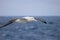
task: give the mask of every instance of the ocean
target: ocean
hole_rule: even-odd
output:
[[[15,22],[1,29],[0,30],[0,40],[60,40],[60,16],[33,16],[37,18],[42,18],[46,20],[46,21],[49,23],[45,24],[41,22],[37,22],[23,23],[17,23]],[[21,18],[23,16],[0,16],[0,26],[4,25],[6,23],[10,20],[16,18]]]

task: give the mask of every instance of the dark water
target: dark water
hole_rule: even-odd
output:
[[[58,16],[59,17],[55,16],[50,16],[52,17],[48,16],[44,16],[46,17],[38,17],[36,18],[41,18],[45,19],[48,23],[49,24],[45,24],[41,22],[40,23],[38,22],[24,23],[14,23],[9,25],[4,28],[0,29],[0,40],[60,40],[60,17]],[[14,18],[20,18],[18,17],[0,17],[0,26],[4,25],[6,23],[10,20]]]

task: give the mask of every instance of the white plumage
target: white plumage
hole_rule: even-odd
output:
[[[7,23],[0,27],[1,28],[5,27],[10,24],[14,22],[21,22],[19,23],[23,22],[21,23],[27,22],[25,23],[35,21],[37,21],[35,22],[40,21],[46,24],[48,23],[43,19],[40,19],[33,17],[26,16],[28,17],[16,18],[11,20]]]

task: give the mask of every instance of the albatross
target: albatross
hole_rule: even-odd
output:
[[[26,23],[34,21],[35,22],[40,21],[46,24],[47,24],[46,20],[40,18],[40,19],[35,17],[31,17],[27,16],[28,17],[16,18],[15,18],[9,21],[5,24],[0,27],[1,28],[5,27],[13,23],[13,22],[22,23]]]

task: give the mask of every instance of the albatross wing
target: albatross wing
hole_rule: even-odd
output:
[[[0,27],[1,28],[5,27],[14,22],[15,22],[16,19],[13,19],[11,20],[7,23]]]
[[[47,24],[47,21],[41,18],[34,18],[38,21],[40,21],[46,24]]]

